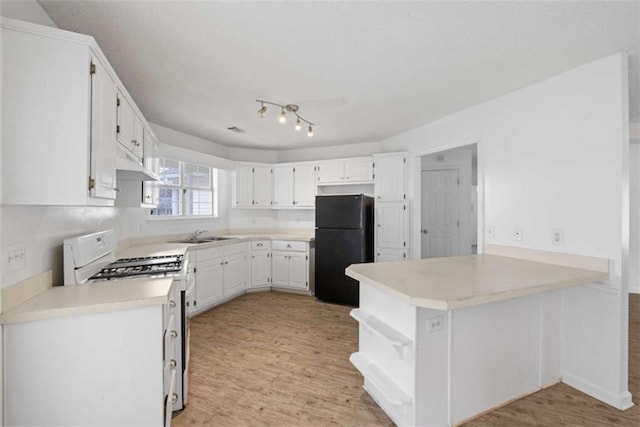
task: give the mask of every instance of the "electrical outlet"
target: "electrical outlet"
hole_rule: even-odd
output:
[[[24,243],[21,243],[13,245],[4,248],[4,266],[7,271],[15,271],[23,269],[26,267],[26,249]]]
[[[437,331],[443,329],[444,323],[444,316],[442,315],[438,315],[427,320],[427,331],[428,333]]]
[[[552,232],[552,244],[557,245],[563,245],[564,243],[564,233],[563,229],[553,229]]]
[[[487,226],[486,231],[486,235],[487,239],[494,239],[495,237],[495,228],[492,226]]]
[[[523,227],[519,226],[518,226],[514,228],[514,239],[517,241],[523,241]]]

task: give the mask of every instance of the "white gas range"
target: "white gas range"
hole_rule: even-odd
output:
[[[181,349],[175,356],[178,370],[182,375],[178,376],[172,399],[173,411],[181,410],[187,402],[187,377],[189,350],[189,320],[186,315],[185,304],[189,295],[193,290],[193,271],[189,267],[188,257],[183,253],[167,254],[116,259],[115,254],[117,246],[114,229],[75,237],[64,240],[63,248],[64,258],[64,285],[68,286],[89,283],[94,283],[108,286],[109,281],[130,280],[133,287],[137,281],[130,279],[143,278],[173,277],[174,285],[180,289],[181,300],[176,321],[175,330]]]

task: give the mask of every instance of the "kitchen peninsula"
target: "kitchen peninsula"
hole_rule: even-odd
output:
[[[485,254],[398,262],[351,265],[345,273],[360,282],[360,307],[350,313],[360,324],[358,352],[352,354],[351,361],[364,376],[364,388],[397,424],[432,426],[456,425],[497,407],[565,379],[566,366],[563,357],[565,335],[577,332],[565,327],[563,313],[566,306],[573,303],[564,294],[565,288],[578,285],[611,286],[597,283],[609,280],[609,261],[605,259],[490,245],[485,245]]]

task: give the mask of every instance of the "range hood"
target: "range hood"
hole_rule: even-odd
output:
[[[118,147],[118,152],[116,158],[116,179],[122,181],[158,181],[159,177],[153,172],[142,165],[133,157]]]

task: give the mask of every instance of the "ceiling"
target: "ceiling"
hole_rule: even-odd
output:
[[[631,116],[638,115],[640,84],[640,7],[638,2],[432,2],[189,1],[134,1],[38,0],[58,27],[94,36],[148,121],[228,146],[279,149],[379,141],[601,57],[621,51],[631,54]],[[277,122],[278,111],[271,107],[263,119],[258,118],[256,98],[283,104],[298,103],[302,117],[315,123],[313,139],[294,131],[291,119],[285,126]],[[236,134],[226,129],[235,125],[245,132]]]

